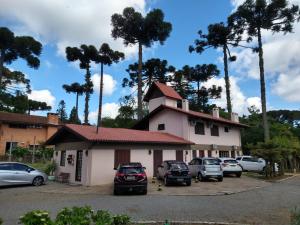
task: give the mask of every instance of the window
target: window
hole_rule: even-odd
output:
[[[13,164],[13,170],[20,171],[26,171],[30,168],[29,167],[23,164],[22,164],[17,163]]]
[[[224,132],[228,133],[229,131],[229,127],[224,127]]]
[[[165,124],[158,124],[158,130],[165,130]]]
[[[241,157],[237,157],[236,160],[241,160]]]
[[[211,136],[219,136],[219,127],[217,125],[213,125],[211,128]]]
[[[177,102],[177,108],[182,108],[182,102],[183,101],[179,100]]]
[[[229,157],[229,151],[219,151],[219,157]]]
[[[13,150],[17,147],[18,143],[19,142],[6,142],[6,154],[9,154],[10,150],[10,146],[12,149]]]
[[[66,151],[61,151],[61,157],[60,162],[60,166],[65,166],[66,156]]]
[[[27,127],[27,125],[25,124],[9,124],[9,128],[13,128],[26,129]]]
[[[204,123],[198,122],[196,122],[195,129],[195,134],[205,135],[205,128]]]
[[[12,168],[11,164],[7,163],[3,164],[0,164],[0,170],[12,170]]]
[[[212,157],[212,154],[210,150],[208,150],[208,157]]]

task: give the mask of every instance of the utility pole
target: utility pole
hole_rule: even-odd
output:
[[[13,142],[12,144],[13,136],[12,134],[11,137],[10,145],[9,154],[9,162],[11,162],[12,150],[12,146]]]
[[[35,149],[36,143],[35,145],[36,141],[36,136],[34,136],[34,142],[33,146],[32,159],[32,165],[35,161]]]

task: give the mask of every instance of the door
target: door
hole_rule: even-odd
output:
[[[14,171],[12,169],[12,164],[10,163],[1,163],[0,166],[0,186],[5,185],[9,185],[14,184],[13,175]]]
[[[176,150],[176,161],[183,161],[183,150]]]
[[[29,167],[23,164],[17,163],[13,163],[12,166],[14,168],[12,168],[14,172],[13,176],[14,178],[14,182],[20,184],[31,184],[34,178],[34,175],[31,173],[29,172],[31,171]]]
[[[199,158],[203,158],[205,156],[204,151],[205,150],[199,150]]]
[[[194,150],[192,152],[192,157],[193,159],[197,157],[197,152],[198,151]]]
[[[162,165],[163,159],[163,154],[162,150],[154,150],[153,153],[153,176],[155,176],[156,178],[157,174],[157,170],[160,165]]]
[[[235,155],[235,151],[231,151],[231,158],[235,158],[236,156]]]
[[[115,150],[114,163],[114,168],[116,168],[121,164],[125,164],[130,163],[130,150],[126,149],[122,149],[118,150]]]
[[[75,180],[75,181],[79,181],[80,183],[82,176],[82,158],[83,152],[82,150],[78,150],[77,152],[76,163]]]

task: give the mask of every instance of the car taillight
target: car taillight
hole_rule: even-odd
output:
[[[117,172],[119,173],[116,173],[116,177],[122,177],[126,174],[121,173]]]
[[[139,173],[141,174],[136,174],[137,177],[138,175],[139,181],[142,181],[146,179],[147,178],[146,173]]]

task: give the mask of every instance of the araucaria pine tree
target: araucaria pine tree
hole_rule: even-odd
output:
[[[283,32],[284,34],[289,33],[293,31],[293,23],[298,20],[299,22],[299,14],[300,16],[299,6],[289,4],[289,1],[285,0],[246,0],[243,4],[239,6],[237,10],[228,18],[228,22],[231,27],[233,27],[235,33],[240,36],[247,34],[249,42],[256,38],[257,44],[256,52],[258,52],[259,60],[260,81],[261,93],[261,98],[265,143],[270,139],[270,135],[268,121],[267,117],[266,100],[265,75],[264,67],[264,63],[262,33],[264,30],[271,31],[274,35],[274,33]]]
[[[122,38],[125,46],[138,44],[138,119],[141,119],[143,115],[142,104],[142,51],[143,47],[150,47],[154,42],[159,41],[162,45],[169,35],[172,29],[171,23],[164,21],[164,15],[162,11],[158,9],[151,10],[144,18],[141,13],[135,11],[134,8],[129,7],[124,9],[123,14],[116,14],[112,15],[111,21],[113,26],[112,33],[112,37],[116,39],[118,38]]]

